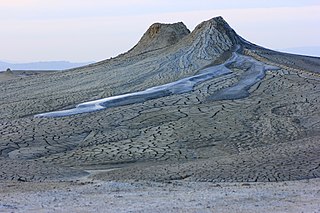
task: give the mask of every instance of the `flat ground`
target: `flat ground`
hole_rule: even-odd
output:
[[[255,183],[207,183],[176,181],[167,183],[147,182],[116,182],[92,181],[89,179],[83,179],[78,181],[70,182],[23,183],[19,182],[5,182],[0,184],[1,189],[0,194],[0,212],[7,212],[120,212],[235,212],[286,212],[290,213],[299,212],[320,212],[320,179],[283,182]]]

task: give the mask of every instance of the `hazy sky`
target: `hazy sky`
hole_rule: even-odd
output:
[[[56,60],[83,61],[96,61],[115,56],[130,49],[139,39],[151,24],[155,22],[173,23],[174,22],[183,21],[191,31],[202,21],[221,15],[240,35],[252,42],[269,48],[278,49],[297,47],[320,47],[320,0],[270,0],[266,1],[250,0],[161,0],[69,0],[0,0],[0,25],[1,29],[0,38],[1,45],[0,60],[15,61],[22,62]]]

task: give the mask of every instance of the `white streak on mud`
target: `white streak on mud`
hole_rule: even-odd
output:
[[[232,65],[233,67],[241,69],[246,70],[240,77],[237,83],[227,88],[221,90],[208,97],[208,100],[214,101],[221,100],[231,100],[243,98],[250,96],[248,90],[255,84],[262,80],[265,76],[265,72],[268,70],[277,70],[280,68],[265,64],[250,57],[242,55],[237,55],[235,62]]]
[[[250,66],[249,70],[243,75],[239,82],[235,85],[220,91],[216,94],[215,94],[208,98],[214,100],[242,98],[248,95],[247,90],[253,85],[264,77],[266,69],[274,69],[274,68],[257,61],[249,57],[243,56],[233,52],[233,56],[224,63],[220,65],[208,67],[200,70],[199,74],[170,83],[150,88],[143,91],[136,92],[115,96],[105,98],[87,102],[76,105],[76,107],[72,109],[50,112],[35,115],[35,117],[60,117],[96,111],[108,108],[121,106],[138,103],[171,95],[185,93],[192,91],[195,86],[213,78],[232,73],[228,66],[240,67],[249,62]]]

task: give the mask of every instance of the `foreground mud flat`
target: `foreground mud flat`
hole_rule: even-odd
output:
[[[290,213],[299,212],[320,212],[320,179],[267,183],[202,183],[196,182],[174,181],[168,183],[148,182],[112,182],[92,181],[84,179],[80,181],[65,182],[30,183],[12,182],[5,182],[0,184],[0,212],[111,212],[245,212],[286,212]]]

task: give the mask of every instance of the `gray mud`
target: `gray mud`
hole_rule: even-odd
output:
[[[212,95],[208,97],[208,100],[216,101],[221,100],[231,100],[244,98],[250,96],[249,90],[251,87],[260,81],[265,77],[265,72],[268,70],[277,70],[277,67],[268,65],[246,56],[241,55],[237,55],[236,61],[232,65],[233,68],[246,69],[246,70],[240,77],[238,82],[230,87],[225,88],[220,90]]]
[[[199,72],[200,74],[182,79],[174,82],[150,88],[143,91],[136,92],[105,98],[79,104],[75,108],[66,110],[50,112],[39,114],[34,117],[60,117],[73,115],[82,113],[86,113],[100,110],[113,107],[117,107],[131,104],[142,103],[146,101],[163,97],[176,94],[180,94],[192,91],[195,86],[205,81],[228,74],[233,72],[225,66],[234,62],[238,55],[234,54],[228,61],[221,65],[208,67],[204,69]]]
[[[74,115],[76,114],[92,112],[108,108],[122,106],[139,103],[172,95],[186,93],[192,91],[195,86],[208,80],[232,73],[232,70],[227,67],[238,68],[243,68],[245,66],[250,66],[245,73],[240,77],[239,82],[232,86],[219,91],[208,98],[210,100],[219,100],[244,98],[248,96],[250,87],[257,83],[265,77],[265,71],[277,69],[276,67],[270,66],[249,57],[233,53],[232,57],[224,63],[220,65],[205,68],[199,71],[199,74],[170,83],[150,88],[143,91],[136,92],[100,99],[94,101],[86,102],[77,105],[76,108],[66,110],[50,112],[35,115],[35,117],[60,117]]]

